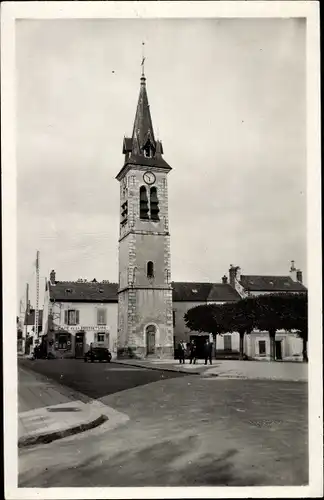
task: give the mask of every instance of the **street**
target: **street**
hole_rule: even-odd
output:
[[[20,360],[20,365],[25,366],[41,374],[51,378],[62,384],[75,390],[79,391],[87,396],[95,399],[134,387],[164,379],[179,377],[183,377],[184,375],[176,372],[140,369],[135,367],[125,366],[115,363],[84,363],[82,359],[73,359],[41,360],[34,361],[26,360]]]
[[[19,450],[19,487],[155,486],[221,486],[302,485],[308,482],[307,421],[307,384],[300,382],[241,380],[224,380],[131,367],[115,364],[87,364],[73,360],[27,362],[31,368],[74,388],[129,417],[128,421],[111,430],[104,424],[94,429],[50,443]]]

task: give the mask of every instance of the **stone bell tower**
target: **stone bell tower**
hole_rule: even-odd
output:
[[[128,356],[132,353],[141,358],[149,356],[162,357],[173,357],[173,330],[172,297],[170,262],[170,241],[168,211],[168,196],[167,177],[171,168],[162,157],[163,153],[162,143],[155,139],[146,89],[146,79],[143,71],[140,83],[140,91],[133,129],[132,138],[124,138],[123,146],[124,164],[116,178],[120,183],[120,213],[119,260],[118,323],[118,356]]]

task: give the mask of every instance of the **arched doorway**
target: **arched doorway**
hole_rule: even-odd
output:
[[[146,328],[146,355],[148,356],[153,355],[155,354],[156,336],[156,326],[154,325],[148,325]]]

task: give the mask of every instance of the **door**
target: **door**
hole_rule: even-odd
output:
[[[232,351],[232,339],[231,335],[224,335],[224,350],[227,351]]]
[[[275,343],[276,355],[276,359],[278,360],[282,360],[282,341],[276,341]]]
[[[75,357],[78,358],[82,358],[84,354],[84,332],[80,332],[76,334],[75,339]]]
[[[149,325],[146,329],[146,339],[147,351],[147,355],[154,355],[155,353],[155,343],[156,331],[156,327],[153,325]]]

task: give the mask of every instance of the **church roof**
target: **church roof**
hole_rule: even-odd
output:
[[[162,158],[163,150],[161,141],[155,139],[154,131],[152,121],[146,86],[146,79],[143,73],[141,80],[140,90],[133,128],[132,137],[125,137],[123,143],[123,153],[125,156],[124,166],[117,176],[117,179],[128,165],[141,165],[149,167],[159,167],[167,170],[171,170],[170,165]],[[149,155],[145,154],[146,148],[149,151]]]
[[[290,276],[277,276],[255,275],[241,275],[240,282],[244,288],[248,291],[262,291],[285,292],[283,291],[292,292],[306,292],[307,289],[302,283],[293,281]]]

